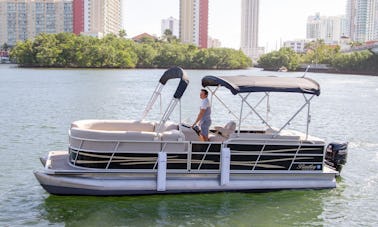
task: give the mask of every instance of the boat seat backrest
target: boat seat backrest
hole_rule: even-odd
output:
[[[117,151],[160,151],[160,143],[152,143],[159,140],[157,133],[151,132],[144,132],[128,131],[124,132],[120,131],[112,131],[86,130],[75,128],[71,128],[70,133],[70,146],[74,148],[86,150],[101,151],[113,151],[117,147]],[[128,142],[121,142],[126,141]]]
[[[179,128],[181,131],[185,136],[185,140],[188,141],[199,141],[200,139],[198,134],[191,128],[186,126],[180,125],[179,124]]]
[[[161,134],[161,140],[164,141],[181,141],[185,140],[185,135],[181,132],[178,130],[169,130],[171,131],[166,131],[162,133]]]
[[[178,124],[170,121],[167,121],[167,123],[166,121],[162,130],[162,132],[174,130],[178,130],[179,129]],[[156,126],[155,129],[157,128]]]
[[[150,132],[154,132],[155,126],[155,122],[145,121],[141,121],[119,120],[82,120],[80,121],[76,121],[71,124],[71,128],[75,128],[91,130],[115,131],[123,131]]]
[[[164,151],[171,152],[181,152],[187,151],[187,144],[181,142],[185,141],[185,137],[184,133],[179,131],[180,130],[172,130],[164,132],[161,135],[162,146],[162,150]],[[163,143],[166,142],[168,143]]]
[[[224,137],[227,138],[233,133],[235,132],[236,128],[236,123],[233,121],[231,121],[229,122],[223,127],[217,127],[216,125],[215,130],[220,133],[217,133]]]

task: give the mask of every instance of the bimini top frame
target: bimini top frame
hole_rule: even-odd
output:
[[[161,97],[161,92],[164,86],[168,80],[175,79],[180,79],[178,86],[174,94],[172,99],[167,108],[160,121],[159,126],[156,131],[160,132],[161,128],[168,119],[177,104],[180,100],[186,89],[189,83],[188,77],[183,69],[179,67],[172,67],[164,72],[160,79],[158,84],[155,89],[143,113],[141,120],[145,119],[145,118],[152,108],[158,97],[162,98]]]
[[[205,76],[202,80],[202,86],[207,88],[211,91],[212,95],[220,101],[239,122],[238,135],[240,132],[240,127],[243,120],[252,112],[256,114],[268,128],[273,129],[267,121],[267,120],[262,117],[256,110],[257,107],[266,97],[267,101],[267,116],[269,111],[269,92],[275,92],[298,93],[303,94],[305,102],[293,116],[274,134],[277,135],[301,112],[304,107],[308,106],[307,117],[306,138],[307,140],[310,120],[310,102],[313,97],[320,95],[320,87],[318,83],[310,78],[300,77],[292,78],[294,77],[259,76],[224,76],[220,77],[214,76]],[[232,112],[222,100],[215,94],[218,88],[222,86],[230,90],[233,95],[238,95],[242,100],[240,112],[239,116]],[[255,92],[261,92],[266,94],[254,107],[247,100],[249,95]],[[252,110],[243,118],[243,105],[245,104]],[[217,87],[213,90],[209,87]],[[306,94],[308,94],[312,97],[307,97]]]
[[[300,78],[283,77],[267,76],[225,76],[221,77],[211,76],[205,76],[202,80],[202,87],[213,86],[223,86],[230,90],[232,94],[236,95],[240,93],[263,92],[289,92],[309,94],[320,95],[320,88],[319,84],[315,81],[309,78],[300,77]]]

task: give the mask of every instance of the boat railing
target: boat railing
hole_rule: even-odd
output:
[[[69,164],[77,168],[111,170],[118,169],[122,169],[128,172],[154,172],[158,171],[159,153],[165,153],[166,157],[166,167],[168,173],[220,173],[222,162],[223,149],[230,149],[230,173],[247,173],[272,172],[320,171],[323,169],[324,151],[324,144],[312,144],[290,141],[293,143],[277,143],[277,139],[266,139],[262,144],[261,140],[257,140],[253,144],[253,140],[243,141],[209,142],[193,141],[152,141],[130,140],[103,140],[79,138],[74,137],[82,142],[77,146],[69,144]],[[85,146],[89,142],[101,143],[107,145],[98,148]]]
[[[220,151],[216,152],[210,151],[210,148],[216,144],[212,143],[206,143],[207,149],[204,151],[192,151],[191,149],[193,144],[189,142],[169,141],[170,142],[158,141],[154,142],[150,141],[122,141],[126,143],[137,143],[141,144],[152,143],[157,143],[161,145],[161,150],[151,151],[153,150],[127,150],[113,149],[115,151],[86,149],[74,147],[70,146],[69,151],[70,149],[69,163],[73,166],[86,169],[91,168],[89,164],[103,164],[101,169],[110,169],[111,164],[119,162],[123,162],[124,166],[130,164],[137,166],[141,164],[144,165],[137,169],[134,168],[126,169],[131,172],[139,172],[140,169],[144,172],[157,172],[158,157],[159,153],[165,153],[167,157],[168,172],[185,173],[189,172],[194,173],[202,172],[211,173],[217,173],[219,169],[219,160],[217,161],[207,159],[208,156],[220,156]],[[84,155],[96,156],[102,160],[81,160],[79,157]],[[172,147],[179,147],[177,146],[185,147],[185,149],[179,150],[173,150]],[[116,147],[122,142],[118,140]],[[209,165],[216,165],[212,168],[209,168]],[[123,158],[117,157],[122,154]],[[142,155],[142,157],[139,156],[135,157],[135,155]],[[220,146],[221,142],[216,145]],[[145,167],[149,165],[149,169]]]

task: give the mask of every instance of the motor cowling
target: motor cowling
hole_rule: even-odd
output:
[[[339,172],[341,172],[343,165],[345,165],[347,160],[347,153],[348,143],[338,143],[334,142],[327,145],[326,152],[325,160],[327,165],[328,165],[334,169]]]

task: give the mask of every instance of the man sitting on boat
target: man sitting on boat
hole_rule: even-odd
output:
[[[204,89],[201,89],[200,95],[201,101],[200,111],[198,115],[196,120],[192,126],[194,128],[199,121],[200,131],[200,140],[202,141],[206,141],[210,140],[208,138],[209,130],[211,123],[211,107],[210,103],[208,99],[208,91]]]

